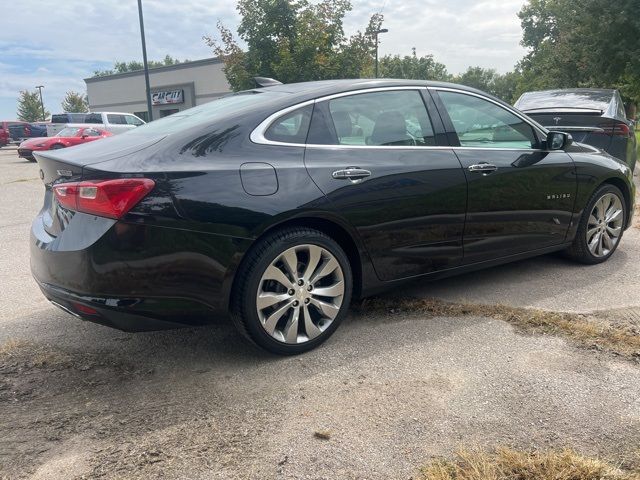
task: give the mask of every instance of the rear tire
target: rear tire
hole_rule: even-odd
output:
[[[606,261],[616,250],[623,235],[627,214],[627,206],[622,192],[616,187],[608,183],[598,188],[594,193],[584,209],[576,235],[572,244],[566,251],[569,257],[579,262],[587,264],[597,264]]]
[[[328,339],[338,327],[346,315],[352,295],[352,273],[348,259],[340,246],[331,238],[322,232],[308,228],[297,227],[284,229],[273,233],[261,240],[250,250],[237,273],[231,307],[232,317],[239,331],[252,342],[273,353],[284,355],[294,355],[313,349]]]

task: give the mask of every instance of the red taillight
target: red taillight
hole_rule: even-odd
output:
[[[143,178],[127,178],[99,181],[87,181],[54,185],[53,189],[57,200],[65,208],[104,217],[115,218],[120,218],[126,213],[151,191],[155,185],[154,180]]]
[[[631,136],[631,131],[629,126],[623,123],[616,123],[614,124],[604,124],[599,126],[603,131],[599,133],[605,134],[611,136]]]

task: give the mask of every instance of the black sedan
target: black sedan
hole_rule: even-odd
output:
[[[515,104],[517,108],[550,130],[567,132],[571,134],[575,141],[595,146],[626,162],[633,171],[637,158],[637,145],[634,122],[628,119],[622,99],[618,91],[609,89],[581,88],[527,92],[523,94]]]
[[[631,219],[634,194],[631,170],[624,163],[595,148],[573,143],[569,134],[548,131],[507,104],[474,89],[444,83],[390,80],[344,80],[270,86],[237,93],[156,121],[121,135],[71,149],[35,153],[45,187],[44,206],[31,227],[31,263],[33,275],[47,298],[74,316],[129,331],[202,324],[228,311],[241,332],[261,347],[280,354],[300,353],[321,344],[337,329],[354,297],[360,298],[415,278],[431,279],[561,250],[580,262],[594,265],[611,257]]]

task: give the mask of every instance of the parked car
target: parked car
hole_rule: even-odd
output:
[[[637,142],[635,134],[635,122],[627,118],[624,104],[618,90],[603,89],[587,89],[572,89],[526,92],[516,102],[515,107],[522,111],[548,129],[570,133],[576,141],[597,147],[626,162],[634,170],[637,158]]]
[[[15,123],[10,125],[9,126],[9,135],[12,143],[19,143],[26,139],[36,137],[42,137],[47,136],[46,126],[38,123]]]
[[[66,126],[71,124],[76,125],[90,126],[109,131],[114,134],[123,133],[146,123],[134,114],[115,112],[92,112],[90,113],[72,113],[56,114],[52,115],[51,122],[47,127],[47,132],[48,136],[54,136]]]
[[[108,137],[114,134],[105,130],[89,127],[67,127],[53,137],[48,137],[34,138],[23,141],[18,148],[18,156],[26,159],[30,161],[36,161],[32,152],[48,150],[53,150],[70,147]]]
[[[16,126],[19,128],[24,128],[24,126],[29,125],[25,122],[15,121],[0,121],[0,147],[5,146],[12,142],[12,138],[10,128]]]
[[[31,227],[31,269],[46,298],[73,315],[128,331],[202,324],[219,312],[229,312],[241,332],[263,348],[281,354],[296,354],[318,346],[338,328],[353,297],[361,298],[414,278],[432,279],[560,250],[578,261],[593,265],[607,260],[615,251],[626,228],[630,227],[635,191],[629,166],[593,147],[573,143],[567,133],[548,131],[512,107],[480,91],[454,84],[387,79],[328,81],[270,86],[237,93],[147,124],[124,135],[67,150],[35,152],[45,187],[44,205]]]

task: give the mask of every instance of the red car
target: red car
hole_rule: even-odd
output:
[[[11,139],[11,135],[9,129],[10,126],[17,125],[23,125],[28,128],[29,124],[25,122],[15,121],[0,121],[0,147],[7,145]]]
[[[22,142],[18,149],[18,156],[34,162],[33,151],[50,150],[64,148],[73,146],[111,136],[114,134],[105,130],[91,127],[66,127],[53,137],[45,137],[29,139]]]

